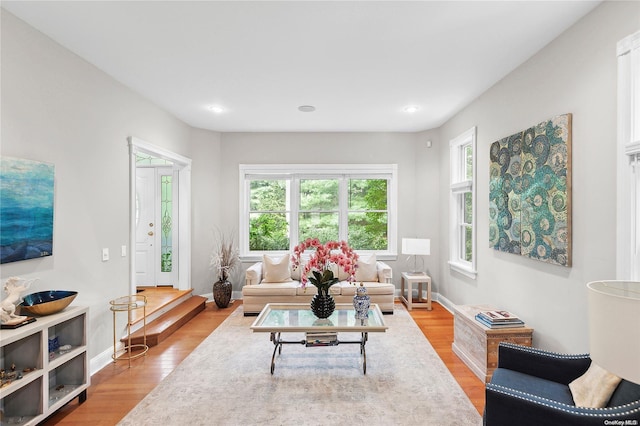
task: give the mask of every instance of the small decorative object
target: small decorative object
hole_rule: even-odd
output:
[[[357,319],[364,319],[368,318],[368,312],[370,305],[370,297],[367,293],[367,289],[361,281],[359,288],[358,286],[356,290],[356,295],[354,295],[353,302],[354,308],[356,312],[355,317]]]
[[[233,238],[218,232],[215,241],[215,246],[211,256],[210,266],[217,272],[218,279],[213,285],[213,297],[216,304],[219,308],[226,308],[230,304],[232,293],[232,284],[228,279],[232,271],[238,266],[240,261],[238,251],[234,246]]]
[[[24,280],[18,277],[10,277],[5,283],[3,287],[8,296],[0,302],[0,319],[3,326],[12,327],[21,325],[28,320],[28,316],[22,316],[15,313],[16,309],[19,305],[21,300],[21,293],[28,289],[31,284],[34,280]]]
[[[20,307],[21,309],[30,313],[43,316],[53,314],[61,311],[67,307],[76,297],[78,293],[76,291],[54,290],[49,290],[26,295]]]
[[[301,276],[302,287],[306,288],[306,283],[310,282],[317,287],[318,292],[311,301],[311,309],[318,318],[328,318],[333,312],[335,308],[335,302],[329,291],[330,287],[341,280],[334,276],[333,267],[342,269],[347,275],[347,281],[354,282],[358,256],[348,245],[345,241],[331,241],[321,244],[319,240],[309,238],[294,248],[294,253],[291,258],[294,269],[302,267]],[[304,267],[301,260],[302,254],[308,249],[315,249],[308,260],[304,261]]]

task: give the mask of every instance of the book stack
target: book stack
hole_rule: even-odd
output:
[[[512,313],[502,310],[493,310],[489,311],[481,311],[475,316],[476,320],[485,326],[493,329],[502,328],[507,328],[524,327],[524,322]]]

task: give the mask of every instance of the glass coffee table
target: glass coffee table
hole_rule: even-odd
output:
[[[336,309],[328,319],[318,319],[311,310],[308,303],[283,303],[281,304],[267,304],[250,327],[255,332],[265,332],[270,333],[270,340],[274,343],[274,348],[271,363],[271,375],[274,371],[276,353],[281,354],[283,344],[301,344],[307,347],[334,346],[341,344],[359,344],[361,354],[363,358],[363,371],[366,375],[366,353],[365,348],[369,332],[385,332],[388,328],[384,322],[383,316],[377,304],[371,304],[367,319],[356,319],[353,304],[336,304]],[[361,336],[359,340],[339,340],[338,332],[359,332]],[[305,338],[300,340],[282,340],[282,333],[290,333],[293,332],[305,332]]]

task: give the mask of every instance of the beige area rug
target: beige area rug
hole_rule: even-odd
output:
[[[284,345],[281,355],[277,356],[274,375],[269,374],[273,346],[267,333],[253,333],[249,327],[256,317],[244,317],[241,305],[168,376],[121,421],[120,425],[351,425],[359,424],[378,425],[481,425],[480,416],[408,313],[403,307],[396,307],[394,315],[384,315],[389,328],[386,333],[370,333],[367,345],[367,374],[363,375],[359,345],[348,344],[331,347],[306,347],[302,345]],[[282,335],[287,340],[305,337],[301,334]],[[360,336],[340,333],[342,341]]]

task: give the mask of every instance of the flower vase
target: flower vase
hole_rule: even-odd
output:
[[[328,288],[326,292],[323,292],[319,289],[318,293],[312,298],[310,307],[312,311],[318,318],[323,319],[328,318],[334,312],[335,308],[335,301],[333,297],[328,293]]]
[[[368,312],[370,305],[370,297],[367,293],[367,290],[361,282],[360,285],[356,290],[356,294],[353,298],[353,304],[355,311],[355,319],[368,319]]]
[[[232,293],[232,283],[227,280],[221,279],[213,284],[213,297],[216,304],[219,308],[224,308],[228,307],[231,299]]]

